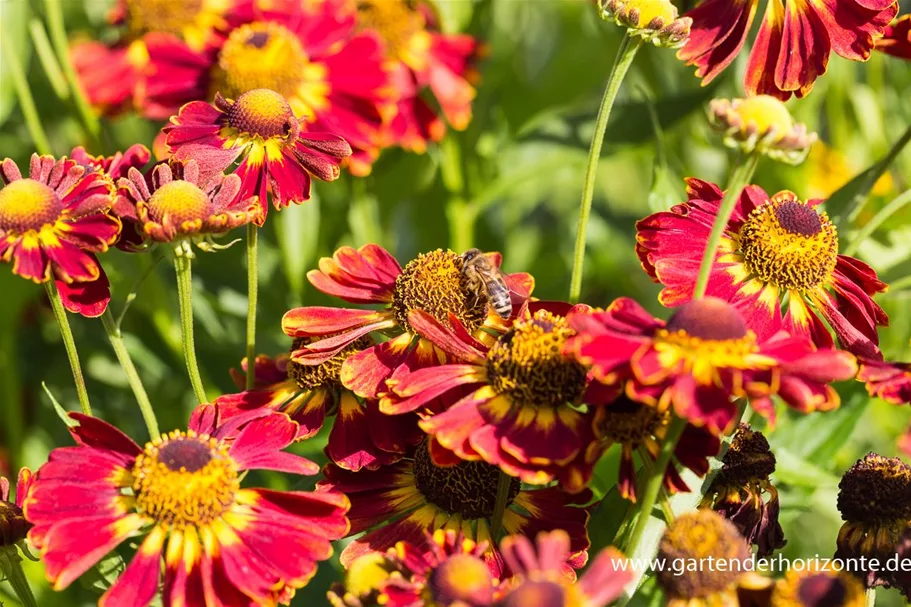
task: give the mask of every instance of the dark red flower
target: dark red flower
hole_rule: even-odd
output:
[[[911,14],[906,14],[893,21],[885,30],[882,38],[876,40],[876,49],[886,53],[890,55],[904,59],[911,60]]]
[[[863,358],[859,360],[860,366],[857,379],[864,382],[868,393],[872,396],[881,398],[886,401],[895,404],[911,403],[911,363],[894,362]]]

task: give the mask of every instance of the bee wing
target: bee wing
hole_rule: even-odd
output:
[[[487,252],[482,254],[494,267],[500,269],[502,262],[502,254],[498,252]]]

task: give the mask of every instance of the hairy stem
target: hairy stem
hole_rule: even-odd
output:
[[[76,387],[78,397],[82,411],[87,415],[92,415],[91,409],[81,366],[72,331],[68,321],[67,314],[62,302],[54,280],[50,279],[44,283],[59,328],[61,333]]]
[[[175,257],[175,265],[177,280],[182,336],[182,346],[191,384],[198,403],[205,403],[207,400],[200,375],[195,349],[192,302],[192,288],[191,259],[187,252],[179,252]]]
[[[246,357],[247,361],[246,382],[246,390],[253,389],[255,378],[255,365],[256,347],[255,343],[257,308],[258,292],[258,227],[250,222],[247,227],[247,266],[248,302],[246,333]]]

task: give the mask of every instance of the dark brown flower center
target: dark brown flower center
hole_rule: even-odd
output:
[[[740,249],[746,269],[759,280],[773,284],[782,289],[792,289],[805,290],[813,288],[829,279],[837,261],[838,249],[837,231],[824,212],[820,213],[801,202],[790,191],[777,194],[767,203],[753,210],[740,230],[739,239]]]
[[[52,224],[59,219],[63,209],[62,203],[53,190],[45,184],[29,178],[13,181],[0,189],[0,231],[18,233],[22,233],[32,230],[39,230],[45,225]]]
[[[847,593],[843,583],[839,578],[823,573],[818,573],[802,580],[799,587],[798,596],[801,604],[809,606],[836,606],[843,605]]]
[[[351,356],[371,346],[374,342],[369,336],[365,336],[350,344],[337,354],[328,360],[318,365],[305,365],[289,360],[287,366],[288,376],[295,381],[302,390],[310,390],[321,388],[339,389],[341,387],[340,374],[343,363]],[[315,340],[310,338],[296,338],[291,348],[292,352]]]
[[[769,476],[774,473],[776,464],[775,456],[771,453],[768,441],[761,432],[751,430],[748,425],[742,424],[734,436],[730,446],[723,458],[724,464],[718,474],[717,481],[734,486],[741,486],[761,480],[768,480]]]
[[[690,336],[702,339],[716,341],[741,339],[747,335],[748,329],[740,313],[732,306],[723,300],[712,297],[707,297],[702,299],[691,301],[677,308],[666,324],[666,329],[671,332],[684,331]]]
[[[165,443],[158,451],[158,460],[170,470],[177,472],[183,470],[187,472],[195,472],[206,466],[212,459],[212,452],[209,446],[197,440],[179,440]]]
[[[416,486],[428,502],[451,514],[459,514],[465,519],[475,519],[490,518],[494,513],[499,475],[499,469],[485,462],[475,461],[464,461],[452,467],[441,467],[434,464],[425,441],[418,447],[414,457],[414,473]],[[507,503],[511,504],[520,491],[520,480],[512,479]]]
[[[876,454],[870,453],[851,467],[839,483],[838,508],[844,520],[853,523],[886,523],[911,520],[911,468],[898,458],[887,458]]]
[[[7,546],[11,546],[18,543],[26,538],[28,531],[32,525],[26,520],[20,507],[12,503],[0,500],[0,548]]]
[[[258,136],[265,140],[275,137],[285,137],[297,130],[297,121],[294,117],[290,106],[283,96],[276,92],[268,89],[254,89],[239,96],[236,101],[227,111],[227,125],[243,135]]]
[[[656,434],[659,428],[667,424],[670,418],[670,411],[661,412],[655,407],[638,403],[624,396],[620,396],[617,400],[598,409],[594,428],[598,437],[612,442],[637,446]]]
[[[514,403],[539,406],[556,406],[579,401],[586,386],[586,372],[584,367],[575,361],[564,356],[562,351],[565,341],[575,334],[564,318],[540,309],[533,315],[528,314],[516,320],[510,331],[500,337],[488,352],[487,369],[491,384],[498,393],[507,395]]]
[[[126,0],[127,14],[127,25],[134,38],[150,32],[162,32],[174,34],[180,34],[182,30],[194,21],[202,10],[204,0]]]
[[[473,332],[481,326],[486,318],[488,306],[484,297],[474,297],[469,286],[469,282],[462,272],[462,260],[460,256],[451,251],[438,250],[422,254],[407,264],[396,280],[393,297],[392,310],[398,323],[407,331],[412,331],[407,316],[413,310],[423,310],[445,325],[449,325],[448,315],[451,311],[469,331]]]
[[[212,205],[208,196],[195,184],[182,180],[175,180],[165,184],[154,192],[147,203],[149,218],[158,223],[164,223],[168,221],[176,225],[180,225],[186,222],[202,222],[211,215]]]

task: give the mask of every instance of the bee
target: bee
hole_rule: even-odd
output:
[[[462,253],[462,274],[466,277],[469,289],[474,297],[473,302],[476,302],[483,296],[499,317],[506,320],[512,315],[512,304],[510,290],[499,270],[489,256],[476,248],[472,248]]]

